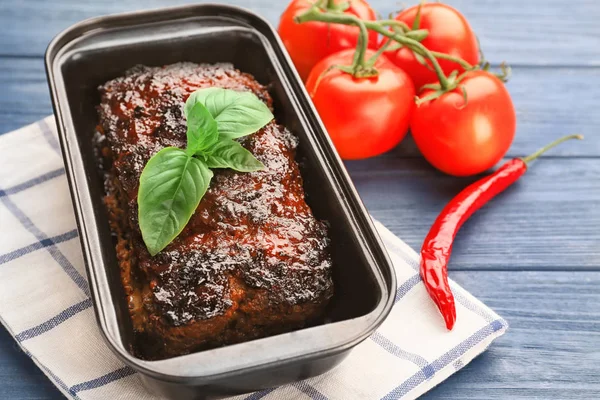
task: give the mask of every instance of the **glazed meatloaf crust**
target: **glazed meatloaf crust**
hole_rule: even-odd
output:
[[[244,173],[217,168],[209,189],[183,232],[159,254],[151,258],[142,239],[137,217],[137,196],[140,174],[150,157],[166,146],[185,147],[186,129],[182,108],[189,94],[200,88],[217,87],[253,92],[271,108],[272,102],[267,90],[250,75],[240,72],[228,64],[206,65],[181,63],[162,67],[137,67],[100,87],[98,138],[107,195],[105,199],[111,228],[116,240],[116,252],[136,338],[133,350],[139,357],[150,359],[166,358],[297,329],[320,319],[333,292],[326,226],[315,218],[305,201],[302,179],[294,156],[297,139],[286,129],[273,121],[256,133],[241,139],[240,143],[266,166],[261,172]]]

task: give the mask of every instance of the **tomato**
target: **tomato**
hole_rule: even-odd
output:
[[[448,54],[462,59],[473,65],[479,63],[479,50],[476,36],[464,16],[457,10],[445,4],[437,3],[428,3],[422,5],[419,29],[428,29],[428,36],[420,42],[429,50]],[[394,52],[387,52],[386,55],[397,65],[409,73],[418,91],[424,84],[437,82],[436,74],[418,61],[410,49],[404,47]],[[417,14],[418,6],[413,6],[401,12],[395,19],[404,22],[411,28]],[[449,60],[437,59],[446,76],[455,70],[464,71],[459,64]]]
[[[318,63],[311,72],[306,85],[314,103],[340,156],[345,159],[360,159],[374,156],[390,150],[400,142],[407,132],[411,112],[414,107],[415,90],[409,76],[384,57],[379,57],[374,66],[380,72],[377,76],[366,78],[356,78],[335,68],[323,74],[331,65],[351,65],[355,49],[347,49],[329,56]],[[367,50],[367,58],[373,55],[375,51]]]
[[[305,81],[314,65],[322,59],[329,55],[344,49],[356,47],[359,34],[358,27],[338,24],[330,24],[314,21],[301,24],[294,22],[294,18],[310,9],[316,0],[293,0],[281,16],[278,32],[301,77]],[[348,9],[344,13],[354,15],[363,20],[376,20],[376,12],[363,0],[350,0]],[[369,31],[369,48],[377,48],[377,32]],[[336,4],[342,4],[347,0],[337,0]]]
[[[509,148],[514,138],[516,127],[516,118],[515,111],[511,98],[502,81],[489,72],[479,70],[467,73],[457,88],[434,100],[426,101],[414,109],[410,124],[412,136],[423,155],[433,166],[448,174],[458,176],[466,176],[480,173],[492,167],[502,158]],[[432,90],[425,90],[420,95],[420,99],[430,94]],[[461,86],[466,92],[466,104],[462,91]]]

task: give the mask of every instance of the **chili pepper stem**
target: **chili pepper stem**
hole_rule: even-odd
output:
[[[577,134],[571,134],[573,135],[568,135],[558,139],[538,150],[532,154],[528,156],[521,158],[528,166],[530,162],[535,160],[547,151],[564,142],[573,139],[583,140],[583,135]]]
[[[454,239],[464,223],[478,210],[484,205],[515,182],[526,173],[528,167],[527,163],[532,161],[548,150],[565,141],[572,139],[582,139],[583,135],[568,135],[553,142],[529,156],[522,158],[515,158],[508,161],[491,174],[478,180],[464,189],[447,204],[436,219],[425,238],[421,251],[420,274],[428,292],[444,318],[447,328],[451,330],[456,319],[456,309],[453,295],[448,282],[448,265],[451,256]]]

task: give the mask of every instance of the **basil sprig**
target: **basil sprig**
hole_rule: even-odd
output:
[[[234,139],[254,133],[271,121],[273,116],[268,107],[252,93],[218,88],[199,89],[191,94],[185,104],[184,113],[187,123],[187,144],[186,149],[167,147],[158,152],[148,161],[141,174],[138,195],[138,214],[139,224],[143,239],[150,254],[154,256],[163,249],[179,235],[189,221],[209,187],[214,168],[228,168],[241,172],[261,171],[265,166]]]

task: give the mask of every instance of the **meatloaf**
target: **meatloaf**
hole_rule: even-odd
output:
[[[137,216],[137,196],[140,174],[151,156],[166,146],[185,147],[186,126],[182,111],[186,98],[198,88],[215,87],[252,92],[272,109],[272,100],[267,90],[250,75],[239,71],[228,64],[206,65],[179,63],[162,67],[137,67],[99,87],[101,98],[97,139],[106,190],[105,200],[111,229],[115,238],[117,259],[131,317],[135,340],[131,350],[139,357],[152,360],[166,358],[297,329],[320,320],[333,291],[326,225],[315,218],[305,200],[302,178],[295,157],[297,139],[290,131],[273,121],[256,133],[238,140],[267,167],[259,172],[243,173],[217,168],[209,188],[184,231],[158,255],[151,257],[142,239]]]

